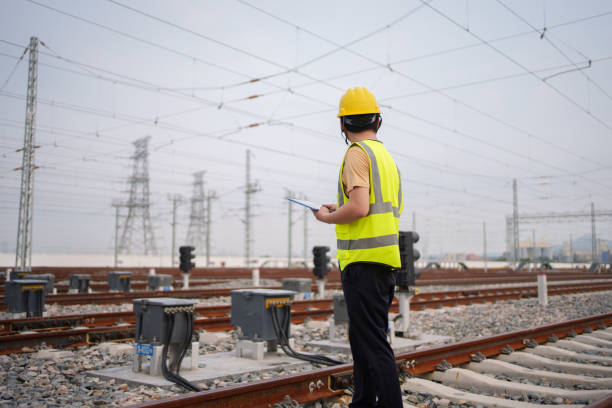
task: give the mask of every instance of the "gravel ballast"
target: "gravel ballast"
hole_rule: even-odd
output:
[[[145,386],[133,387],[118,382],[104,380],[85,375],[85,371],[131,364],[131,356],[127,354],[111,355],[105,347],[93,346],[56,353],[52,357],[39,353],[0,356],[0,407],[88,407],[93,406],[112,407],[156,399],[187,393],[175,385],[168,389]],[[549,305],[545,307],[538,305],[537,299],[523,299],[450,308],[432,309],[410,313],[414,329],[424,333],[450,336],[453,342],[461,340],[491,335],[604,313],[612,312],[612,291],[549,297]],[[261,374],[251,374],[217,379],[200,384],[204,389],[213,389],[233,384],[256,381],[261,379],[290,375],[298,371],[311,370],[313,366],[307,365],[295,370],[280,369]],[[299,350],[309,350],[301,347],[308,340],[327,338],[327,328],[319,321],[291,327]],[[95,305],[62,307],[61,314],[96,313],[133,309],[131,304],[118,305]],[[202,344],[201,353],[210,353],[231,350],[237,339],[237,334],[235,330],[230,337],[216,344]],[[407,404],[426,404],[430,406],[456,406],[429,396],[406,394]],[[325,406],[346,407],[347,398],[327,402]],[[345,328],[338,327],[338,335],[346,335]],[[220,299],[210,299],[201,303],[212,304]],[[349,360],[350,356],[343,355],[338,358]]]

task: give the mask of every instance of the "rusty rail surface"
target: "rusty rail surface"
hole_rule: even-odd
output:
[[[475,268],[464,270],[453,268],[443,269],[422,269],[420,279],[416,282],[420,285],[425,285],[428,280],[448,280],[450,285],[456,279],[480,278],[495,279],[521,279],[525,281],[535,280],[536,272],[513,271],[509,268],[491,268],[485,273],[483,269]],[[77,273],[91,274],[91,282],[102,282],[107,280],[108,272],[120,269],[133,272],[132,280],[147,280],[149,267],[124,267],[120,268],[104,267],[46,267],[33,267],[33,273],[53,273],[57,281],[68,279],[69,275]],[[248,268],[235,268],[213,267],[207,268],[195,267],[191,273],[191,279],[203,278],[208,279],[251,279],[252,270]],[[559,269],[546,271],[550,280],[573,280],[603,278],[612,279],[612,273],[591,273],[584,269]],[[265,279],[302,278],[313,278],[312,271],[306,268],[280,268],[260,267],[260,278]],[[180,281],[181,273],[177,268],[165,267],[155,267],[157,273],[170,274]],[[337,268],[333,268],[327,276],[328,282],[340,282],[340,274]],[[4,277],[0,274],[0,284]]]
[[[346,364],[286,377],[239,385],[156,401],[129,406],[133,408],[219,408],[225,407],[242,408],[267,408],[282,401],[286,394],[300,403],[311,402],[342,394],[351,383],[352,364]],[[444,360],[453,365],[458,365],[470,362],[471,355],[479,352],[488,357],[499,355],[503,348],[510,346],[515,350],[524,349],[530,339],[540,344],[547,342],[553,335],[560,339],[574,333],[581,334],[586,328],[595,329],[612,325],[612,313],[610,313],[523,330],[421,350],[395,355],[399,370],[406,375],[418,375],[434,371],[436,365]],[[596,407],[609,405],[595,405]]]
[[[105,341],[128,341],[134,339],[135,317],[133,312],[116,312],[85,315],[75,315],[6,320],[0,322],[0,354],[27,352],[43,343],[57,347],[71,347],[99,343]],[[537,296],[537,289],[531,285],[519,288],[497,288],[462,291],[427,293],[415,296],[411,303],[411,310],[419,310],[449,306],[463,305]],[[216,306],[201,306],[196,308],[195,328],[210,331],[225,331],[234,329],[229,316],[231,305],[218,305]],[[324,320],[333,313],[330,299],[313,299],[292,302],[292,322],[296,324],[302,323],[307,319]],[[612,283],[600,283],[591,285],[579,284],[549,285],[549,295],[608,290],[612,289]],[[395,313],[400,311],[396,300],[391,307],[390,312]],[[30,333],[15,333],[24,330],[34,332]]]

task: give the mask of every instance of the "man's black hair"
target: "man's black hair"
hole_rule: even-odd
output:
[[[373,114],[369,114],[351,115],[342,117],[342,122],[345,128],[349,131],[355,133],[359,133],[368,130],[372,130],[377,133],[379,127],[378,120],[380,116],[377,112]]]

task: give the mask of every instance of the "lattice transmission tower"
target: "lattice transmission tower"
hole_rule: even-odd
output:
[[[118,250],[119,253],[131,253],[156,254],[157,252],[151,220],[150,211],[151,206],[149,185],[148,156],[148,142],[151,136],[147,136],[137,140],[133,143],[135,147],[135,152],[131,158],[132,162],[132,175],[129,179],[129,200],[120,206],[127,208],[127,214],[125,218]],[[142,236],[142,241],[138,238]]]
[[[34,159],[35,126],[36,119],[37,97],[38,45],[38,39],[31,36],[29,48],[29,60],[28,83],[26,102],[26,107],[24,141],[21,171],[21,184],[18,221],[16,251],[16,259],[15,264],[16,268],[27,269],[31,268],[32,239],[33,196],[35,163]]]
[[[204,177],[205,171],[200,171],[193,174],[194,178],[193,185],[193,193],[191,199],[191,207],[190,220],[185,243],[195,247],[195,252],[198,254],[203,254],[205,248],[206,226],[206,213],[205,209],[206,197],[204,191]]]

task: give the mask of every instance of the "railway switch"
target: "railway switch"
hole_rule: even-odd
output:
[[[5,293],[5,302],[8,306],[8,313],[27,313],[27,317],[41,317],[43,313],[45,301],[45,289],[46,281],[40,280],[22,279],[24,280],[13,280],[6,282]]]
[[[133,299],[133,309],[136,316],[136,348],[134,356],[133,371],[140,372],[143,367],[143,360],[145,356],[150,356],[149,375],[156,375],[162,374],[166,379],[191,390],[197,391],[200,389],[179,375],[183,358],[190,347],[192,351],[191,368],[197,368],[198,353],[197,342],[193,342],[195,300],[168,298]]]
[[[148,285],[149,289],[154,291],[158,290],[162,290],[167,291],[172,290],[174,280],[173,279],[172,275],[168,274],[159,274],[153,275],[148,276]]]
[[[48,295],[48,293],[52,293],[54,288],[55,277],[54,275],[49,273],[50,274],[34,274],[28,275],[28,279],[38,280],[42,280],[46,281],[45,287],[45,291]]]
[[[282,281],[282,286],[283,290],[288,290],[292,291],[297,292],[296,299],[300,298],[305,299],[310,298],[312,290],[312,280],[308,278],[284,278]]]
[[[345,299],[343,293],[336,293],[333,297],[333,316],[335,324],[342,323],[347,323],[349,320],[347,308]]]
[[[278,319],[287,337],[289,337],[290,319],[290,304],[296,292],[286,290],[264,289],[240,289],[231,291],[231,323],[241,328],[244,339],[255,341],[277,341],[278,337],[275,327],[273,316],[272,308],[276,308]]]
[[[69,293],[89,293],[89,284],[91,277],[89,274],[74,274],[69,276]]]
[[[108,283],[112,291],[120,291],[129,292],[131,288],[131,282],[132,272],[124,271],[111,271],[108,275]]]
[[[329,319],[329,341],[333,343],[336,339],[336,325],[347,324],[349,321],[348,313],[345,299],[343,292],[333,294],[333,315]]]

